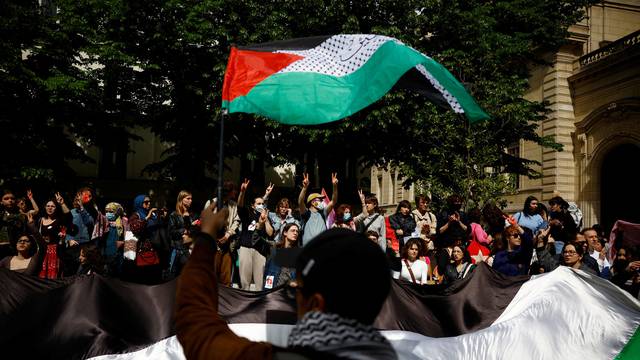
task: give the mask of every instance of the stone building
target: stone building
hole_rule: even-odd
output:
[[[545,55],[551,65],[532,67],[529,92],[525,96],[528,100],[548,101],[551,113],[538,129],[540,135],[554,137],[555,141],[563,145],[563,151],[558,152],[524,141],[507,149],[511,154],[541,162],[542,179],[531,179],[521,175],[516,180],[518,191],[507,197],[508,203],[507,211],[514,212],[522,208],[525,198],[531,194],[543,201],[550,199],[556,191],[567,200],[576,202],[584,213],[583,225],[588,226],[598,223],[610,227],[616,219],[622,218],[640,223],[640,190],[634,169],[640,162],[640,0],[611,2],[605,1],[588,9],[588,18],[570,28],[569,41],[555,53]],[[371,170],[372,192],[380,192],[383,205],[389,207],[403,199],[413,200],[413,189],[401,190],[402,179],[395,173],[375,168]]]

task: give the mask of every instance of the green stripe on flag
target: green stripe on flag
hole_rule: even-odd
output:
[[[620,353],[616,356],[615,360],[633,360],[640,359],[640,325],[634,333]]]
[[[464,89],[446,69],[432,65],[437,63],[405,45],[390,41],[384,44],[356,71],[348,75],[340,77],[308,72],[291,72],[274,74],[258,84],[246,95],[235,99],[222,107],[228,106],[229,112],[237,112],[256,113],[286,124],[311,125],[321,124],[339,120],[351,115],[377,101],[390,90],[401,76],[418,64],[424,64],[427,69],[436,71],[434,77],[455,96],[462,96],[460,100],[463,109],[469,112],[469,120],[474,121],[488,117],[477,105]]]

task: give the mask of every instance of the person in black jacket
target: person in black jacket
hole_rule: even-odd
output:
[[[395,213],[389,217],[390,226],[394,231],[398,240],[400,249],[404,246],[405,240],[408,240],[412,235],[416,227],[416,223],[414,218],[411,214],[411,204],[406,200],[402,200],[398,205]]]
[[[266,256],[270,253],[265,251],[266,247],[267,238],[272,237],[274,232],[268,217],[268,211],[262,197],[255,197],[250,208],[245,206],[245,194],[249,184],[250,180],[245,179],[241,186],[237,204],[238,208],[238,215],[241,221],[240,246],[238,251],[241,286],[243,290],[249,290],[253,281],[256,290],[263,290],[264,270],[266,262]]]

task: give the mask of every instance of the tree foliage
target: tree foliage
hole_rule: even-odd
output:
[[[536,128],[546,115],[545,105],[522,98],[528,87],[529,67],[544,51],[556,49],[567,39],[567,27],[581,19],[592,0],[513,0],[509,1],[379,0],[346,1],[330,0],[289,1],[221,0],[154,0],[150,1],[102,0],[56,0],[57,11],[44,15],[33,2],[10,1],[2,6],[11,11],[3,13],[3,33],[11,36],[2,40],[2,98],[20,103],[8,105],[14,109],[0,120],[13,126],[28,118],[29,127],[54,129],[65,146],[57,146],[50,135],[38,135],[10,141],[11,147],[29,147],[37,154],[48,154],[47,149],[54,146],[61,161],[82,155],[62,130],[99,144],[101,134],[109,134],[109,129],[137,125],[149,127],[171,146],[163,160],[146,169],[158,176],[187,184],[208,184],[217,159],[218,112],[223,78],[230,46],[317,35],[345,33],[373,33],[393,36],[439,61],[466,85],[493,120],[471,126],[460,116],[439,110],[412,93],[394,92],[346,120],[318,127],[285,126],[246,114],[233,115],[226,128],[226,155],[273,165],[290,163],[309,168],[317,161],[326,172],[343,168],[345,162],[399,167],[409,182],[420,182],[439,195],[454,192],[469,195],[476,201],[502,194],[506,188],[503,173],[537,176],[531,161],[506,155],[504,148],[523,139],[559,149],[552,139],[538,137]],[[20,156],[11,167],[16,169],[30,162]],[[26,131],[17,131],[18,137],[25,137]],[[34,137],[42,140],[33,146]],[[28,59],[20,59],[26,50]]]

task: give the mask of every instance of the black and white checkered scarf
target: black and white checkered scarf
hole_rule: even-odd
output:
[[[319,312],[308,312],[291,331],[288,341],[288,347],[309,347],[321,351],[326,351],[346,358],[361,359],[375,358],[388,359],[393,359],[397,357],[389,342],[373,326],[365,325],[355,320],[342,317],[336,314]]]

